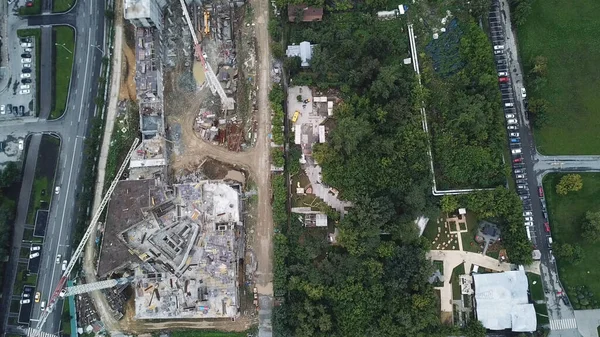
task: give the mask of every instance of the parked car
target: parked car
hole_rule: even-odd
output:
[[[31,53],[32,52],[32,48],[24,48],[24,52]]]
[[[40,253],[39,252],[35,252],[35,253],[30,254],[29,258],[31,259],[36,258],[40,256]]]
[[[22,299],[21,301],[20,299],[20,304],[28,304],[32,301],[29,299]]]
[[[504,45],[496,45],[492,48],[494,48],[494,50],[502,50],[504,49]]]
[[[40,309],[43,311],[44,310],[46,306],[46,302],[44,301],[42,301],[40,305]]]
[[[507,130],[517,130],[518,128],[517,126],[513,125],[508,125],[507,128]]]
[[[26,73],[28,74],[32,72],[31,68],[23,68],[22,71],[22,73],[26,74]]]
[[[538,194],[540,198],[544,197],[543,187],[541,186],[539,186],[538,189]]]
[[[19,114],[18,113],[18,108],[17,106],[13,106],[12,109],[12,113],[15,115]]]
[[[68,262],[67,260],[63,260],[62,262],[62,266],[61,267],[62,271],[65,271],[67,266]]]
[[[528,205],[524,205],[524,207],[523,207],[525,211],[532,211],[532,207],[529,203]]]
[[[542,213],[545,219],[548,220],[548,213],[544,210],[543,209]]]
[[[28,0],[26,3],[26,7],[33,7],[33,0]]]
[[[513,119],[515,118],[515,114],[509,113],[510,114],[505,114],[505,118],[508,119]]]
[[[512,137],[519,137],[520,133],[519,135],[519,132],[513,132],[509,133],[509,136]]]
[[[26,59],[30,59],[31,58],[31,54],[29,53],[25,53],[21,54],[21,57]]]
[[[22,37],[21,39],[20,37],[20,42],[23,43],[27,43],[31,42],[31,38],[29,37]]]
[[[494,53],[496,55],[502,54],[504,52],[501,50],[495,50]]]
[[[520,138],[510,138],[510,143],[520,143]]]
[[[518,179],[525,179],[526,175],[524,174],[517,174],[514,176]]]
[[[529,222],[533,221],[533,217],[524,217],[524,221]]]
[[[5,105],[0,105],[0,114],[4,114],[6,113],[5,109]]]
[[[23,73],[20,75],[21,79],[29,79],[30,81],[31,75],[30,73],[29,73]]]
[[[562,298],[563,303],[568,306],[570,306],[570,303],[566,295],[563,295]]]
[[[552,237],[550,236],[547,237],[548,247],[550,249],[552,249]]]
[[[30,92],[31,91],[26,89],[25,90],[21,90],[20,89],[19,94],[29,94]]]
[[[32,59],[30,58],[22,58],[21,61],[21,63],[31,63],[32,61]]]
[[[508,76],[508,72],[498,72],[498,75],[499,77],[504,76]]]
[[[507,122],[508,125],[514,125],[518,123],[517,119],[511,118],[512,119],[508,119]]]
[[[56,186],[55,189],[55,194],[59,194],[60,192],[60,186]]]
[[[549,233],[550,231],[550,227],[549,222],[545,222],[544,225],[545,231]]]
[[[524,160],[522,159],[524,158],[521,157],[513,159],[513,163],[520,163]]]
[[[522,98],[526,98],[527,97],[526,93],[526,89],[522,87],[521,90],[521,96]]]
[[[524,179],[517,179],[516,182],[518,184],[527,184],[527,181]]]
[[[525,189],[528,187],[525,185],[517,185],[517,189]]]
[[[533,226],[533,222],[525,222],[524,225],[528,227],[532,227]]]
[[[520,169],[515,169],[514,172],[516,174],[520,174],[524,173],[524,170]]]
[[[61,254],[58,254],[56,257],[56,264],[60,264],[61,260]]]
[[[24,63],[23,66],[25,68],[31,68],[31,63]]]
[[[501,77],[499,77],[499,82],[502,83],[507,83],[509,82],[509,78],[505,76]]]
[[[30,89],[31,86],[28,84],[22,84],[20,87],[20,89]]]
[[[32,81],[30,78],[22,78],[21,81],[21,83],[25,84],[29,84],[33,82]],[[30,75],[28,74],[21,74],[24,75]]]
[[[506,107],[514,107],[514,103],[510,102],[508,102],[503,105]]]
[[[527,200],[531,197],[528,195],[522,195],[520,196],[521,200]]]
[[[31,249],[31,251],[38,251],[42,248],[39,246],[32,246]]]
[[[24,148],[24,143],[23,139],[19,139],[18,144],[18,148],[21,152]]]
[[[546,208],[546,204],[544,199],[541,199],[540,201],[542,209],[545,210]]]
[[[20,106],[19,107],[19,113],[22,117],[23,116],[25,111],[25,107],[22,105]]]

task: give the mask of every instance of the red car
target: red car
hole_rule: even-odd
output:
[[[501,77],[499,77],[499,82],[502,83],[507,83],[509,82],[509,78],[505,76]]]
[[[543,187],[541,185],[538,189],[539,196],[540,198],[544,197]]]
[[[521,157],[517,158],[516,157],[513,161],[513,163],[521,163],[523,160],[523,158]]]
[[[546,222],[544,223],[545,231],[549,233],[550,231],[550,229],[549,222]]]
[[[33,1],[27,1],[26,3],[26,7],[32,7],[33,5]]]

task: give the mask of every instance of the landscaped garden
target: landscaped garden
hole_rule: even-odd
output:
[[[535,0],[531,7],[531,11],[524,24],[518,27],[518,37],[520,58],[523,62],[525,74],[530,74],[534,66],[533,58],[543,56],[547,61],[540,79],[529,79],[526,84],[530,102],[530,110],[535,99],[542,99],[547,102],[543,118],[544,122],[536,127],[535,132],[536,143],[540,152],[546,154],[600,154],[600,135],[597,131],[600,126],[600,95],[597,94],[600,88],[600,46],[597,33],[600,29],[600,22],[597,18],[600,8],[600,3],[596,0],[578,0],[574,6],[564,6],[564,1],[554,0]]]
[[[557,195],[556,186],[564,174],[550,174],[545,177],[543,183],[546,196],[550,222],[554,244],[554,254],[557,260],[561,280],[575,309],[597,307],[598,303],[596,299],[600,298],[600,271],[597,267],[600,259],[600,245],[589,236],[582,237],[582,226],[586,221],[586,212],[600,212],[600,174],[596,173],[582,173],[583,188],[576,192],[570,192],[566,195]],[[575,257],[568,256],[571,251]],[[570,249],[564,249],[565,243]]]

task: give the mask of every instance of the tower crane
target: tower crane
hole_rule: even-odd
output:
[[[202,48],[200,44],[195,31],[186,5],[184,0],[180,0],[180,2],[183,12],[186,21],[192,37],[194,42],[194,53],[197,60],[201,62],[204,67],[209,86],[211,87],[213,94],[217,92],[219,96],[224,107],[228,110],[233,110],[234,106],[234,100],[226,95],[224,90],[218,80],[212,68],[208,62],[206,62],[205,55],[202,51]]]
[[[46,308],[42,312],[35,329],[29,329],[29,337],[37,337],[41,334],[46,337],[48,334],[42,332],[41,329],[58,301],[59,298],[70,295],[107,288],[120,284],[126,281],[122,279],[102,281],[86,285],[71,287],[65,289],[65,285],[69,276],[77,261],[81,255],[89,238],[91,237],[93,230],[110,198],[120,178],[123,174],[131,157],[139,142],[137,137],[133,143],[116,175],[100,204],[78,246],[74,252],[54,291],[48,300]]]

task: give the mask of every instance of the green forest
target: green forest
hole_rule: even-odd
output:
[[[441,156],[436,168],[445,184],[452,187],[497,186],[503,183],[501,112],[491,49],[485,34],[470,17],[460,24],[462,33],[457,51],[459,66],[450,74],[436,73],[431,63],[425,65],[425,89],[421,89],[412,66],[403,64],[405,58],[410,57],[406,17],[390,20],[377,20],[372,10],[381,6],[368,1],[360,4],[353,10],[332,10],[328,4],[322,22],[270,24],[271,36],[287,39],[286,44],[308,41],[315,45],[309,69],[301,69],[297,59],[285,59],[292,85],[307,85],[323,90],[335,90],[343,101],[334,108],[334,125],[325,144],[313,146],[313,157],[322,167],[322,182],[339,189],[341,197],[355,204],[336,225],[339,230],[336,246],[327,242],[327,231],[316,229],[306,230],[296,217],[287,218],[285,179],[276,175],[273,180],[275,233],[274,289],[278,304],[274,309],[273,322],[274,336],[306,336],[349,337],[358,336],[443,336],[461,334],[471,337],[485,335],[485,330],[477,320],[463,328],[441,325],[438,296],[427,280],[433,269],[426,256],[430,243],[419,235],[413,219],[422,214],[440,214],[440,199],[431,196],[432,179],[427,152],[429,142],[434,143],[434,157]],[[502,188],[445,201],[470,207],[483,218],[495,218],[508,233],[505,244],[513,262],[531,262],[531,250],[522,225],[520,200],[515,193]],[[435,115],[432,140],[423,129],[420,110],[423,103],[431,106]],[[284,102],[279,86],[275,87],[271,96],[272,106]],[[461,156],[466,158],[455,163],[448,160]],[[455,106],[462,97],[467,101]],[[461,152],[466,143],[468,152]]]
[[[15,197],[8,196],[8,190],[16,185],[20,180],[20,171],[16,162],[8,162],[2,170],[0,170],[0,261],[7,261],[10,255],[10,243],[12,234],[13,222],[16,210],[16,206]],[[0,275],[0,285],[3,279]]]

